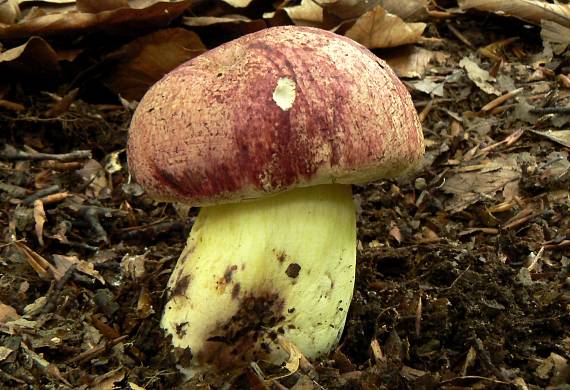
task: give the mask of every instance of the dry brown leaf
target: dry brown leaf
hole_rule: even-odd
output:
[[[6,323],[10,321],[16,320],[20,318],[20,316],[17,312],[12,306],[4,304],[0,302],[0,323]]]
[[[14,242],[14,247],[23,255],[30,266],[37,272],[39,276],[45,279],[52,277],[57,281],[63,277],[63,273],[61,273],[42,256],[28,247],[28,246],[21,242]]]
[[[207,26],[218,24],[233,23],[244,23],[251,22],[252,20],[242,15],[225,15],[221,17],[207,16],[191,16],[183,18],[183,23],[188,26],[194,27]]]
[[[404,1],[400,0],[382,0],[381,4],[387,12],[398,16],[407,22],[413,22],[421,20],[427,16],[427,10],[428,0],[408,0]]]
[[[308,26],[319,26],[323,21],[323,8],[313,0],[302,0],[300,5],[289,7],[285,7],[284,9],[287,14],[292,21],[297,25]]]
[[[56,268],[62,275],[66,273],[69,268],[73,265],[77,271],[81,272],[94,278],[101,282],[103,284],[105,284],[105,281],[98,271],[94,269],[94,265],[86,261],[78,259],[76,256],[69,256],[54,254],[53,258]]]
[[[480,89],[489,94],[493,94],[498,96],[502,93],[489,82],[495,82],[495,78],[491,77],[489,72],[479,67],[479,65],[471,59],[467,57],[463,57],[459,62],[459,66],[465,69],[470,80],[474,82]]]
[[[128,3],[132,8],[122,8],[98,13],[72,12],[61,12],[34,17],[27,17],[18,24],[8,25],[0,25],[0,39],[11,39],[27,37],[34,35],[48,35],[78,33],[88,31],[101,31],[114,34],[127,33],[143,28],[158,27],[166,25],[172,20],[177,17],[191,4],[191,0],[184,0],[180,1],[151,3],[147,8],[135,8],[141,4]],[[145,1],[143,5],[149,2]]]
[[[35,224],[35,232],[40,246],[44,246],[43,235],[43,227],[46,221],[46,216],[42,201],[40,199],[36,199],[33,204],[34,206],[33,213]]]
[[[399,77],[408,78],[420,78],[424,76],[428,65],[431,59],[435,56],[434,52],[426,49],[414,46],[406,46],[395,50],[383,58],[396,73]]]
[[[89,390],[113,390],[118,387],[114,384],[123,380],[125,376],[125,372],[123,368],[119,368],[103,375],[96,379],[93,384],[89,388]]]
[[[369,48],[386,48],[415,43],[419,40],[426,26],[426,23],[407,23],[397,16],[388,13],[380,6],[378,6],[361,16],[355,23],[344,35],[360,43]]]
[[[552,21],[546,20],[542,20],[541,25],[541,35],[542,39],[550,44],[552,48],[554,53],[559,54],[563,53],[567,49],[570,44],[570,27],[564,26]]]
[[[30,74],[38,76],[55,73],[60,70],[58,54],[54,50],[45,40],[39,37],[32,37],[24,44],[0,53],[0,74],[9,74],[12,76],[15,74]]]
[[[545,137],[566,147],[570,147],[570,130],[558,130],[554,131],[550,130],[544,131],[530,130],[534,133]]]
[[[94,198],[98,198],[101,192],[107,188],[108,188],[108,183],[105,170],[103,166],[97,161],[93,159],[88,159],[85,163],[83,167],[79,170],[77,172],[82,179],[84,184],[89,184],[85,192],[89,196]]]
[[[110,54],[109,58],[119,62],[113,71],[104,80],[105,84],[114,91],[129,100],[139,100],[151,85],[158,81],[162,76],[182,63],[206,51],[205,47],[196,33],[182,28],[172,28],[155,32],[137,39],[125,45],[115,52]]]
[[[521,172],[515,155],[510,155],[507,157],[500,157],[496,159],[484,162],[478,165],[467,166],[456,169],[452,175],[446,179],[441,188],[445,192],[454,196],[446,204],[446,210],[455,213],[463,210],[469,206],[479,201],[493,198],[497,192],[502,191],[508,183],[516,182],[521,177]]]
[[[228,4],[234,7],[239,8],[244,8],[248,6],[253,1],[251,0],[221,0]]]
[[[18,0],[8,0],[0,2],[0,23],[8,24],[12,24],[17,20],[20,15],[20,9],[18,4]]]
[[[333,15],[343,20],[355,19],[367,12],[369,12],[377,6],[383,3],[379,0],[316,0],[323,8],[327,14]]]
[[[570,5],[560,4],[553,4],[542,1],[536,0],[459,0],[459,5],[462,10],[475,9],[482,11],[494,12],[498,14],[511,16],[539,25],[543,19],[553,21],[563,26],[570,27]]]
[[[82,12],[93,13],[97,13],[116,9],[121,8],[128,8],[129,4],[128,0],[76,0],[76,6],[78,11]]]

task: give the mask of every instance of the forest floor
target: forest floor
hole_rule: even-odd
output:
[[[114,42],[114,31],[81,26],[67,36],[43,29],[0,31],[4,49],[27,43],[25,50],[1,57],[0,136],[0,389],[141,389],[205,388],[221,389],[570,389],[570,129],[570,57],[566,48],[545,40],[544,25],[484,12],[458,12],[451,1],[449,8],[432,9],[407,25],[425,24],[415,44],[373,51],[392,65],[408,86],[423,123],[427,158],[413,177],[397,181],[381,181],[353,188],[358,208],[358,241],[356,286],[341,344],[329,356],[272,379],[248,367],[232,375],[212,374],[184,384],[168,341],[159,326],[168,278],[190,230],[196,211],[153,201],[129,180],[125,151],[129,122],[137,100],[150,83],[127,84],[137,57],[122,57],[134,38],[123,31]],[[143,32],[181,34],[194,30],[207,48],[267,25],[286,23],[284,14],[265,23],[260,16],[267,10],[255,2],[241,13],[250,19],[241,23],[197,25],[191,15],[219,17],[235,12],[226,6],[179,11],[186,14]]]

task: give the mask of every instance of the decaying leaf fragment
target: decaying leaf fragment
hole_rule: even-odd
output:
[[[542,39],[550,44],[552,48],[554,53],[559,54],[563,53],[567,49],[570,44],[570,27],[562,25],[553,21],[547,20],[542,20],[541,25],[541,35]]]
[[[490,76],[489,72],[479,67],[477,63],[468,57],[464,57],[459,63],[459,66],[465,69],[470,80],[474,82],[480,89],[489,94],[493,94],[498,96],[502,93],[489,82],[496,80],[491,76]]]
[[[516,183],[521,176],[521,172],[516,157],[511,155],[507,157],[501,157],[483,162],[479,164],[457,168],[441,187],[443,191],[453,196],[446,205],[446,210],[454,213],[458,212],[479,201],[487,199],[492,199],[497,191],[503,191],[509,183]],[[515,188],[508,191],[517,192]]]
[[[419,78],[424,76],[427,66],[436,53],[426,49],[414,46],[408,46],[394,50],[396,51],[385,58],[386,61],[399,77],[408,78]]]
[[[0,53],[0,73],[5,75],[10,74],[47,74],[54,73],[59,71],[59,56],[51,46],[43,39],[39,37],[32,37],[25,43],[19,46],[12,48]]]
[[[426,23],[407,23],[397,16],[389,13],[380,5],[370,11],[363,14],[345,34],[348,37],[360,43],[369,48],[389,48],[418,42],[426,26]]]
[[[35,230],[38,241],[41,247],[44,245],[43,236],[43,227],[46,221],[46,216],[42,200],[38,199],[34,201],[34,212],[33,212],[35,223]]]
[[[293,6],[289,7],[285,7],[284,10],[292,21],[297,25],[308,26],[319,26],[323,21],[323,7],[315,1],[311,0],[302,0],[300,5]]]
[[[244,8],[248,6],[253,1],[251,0],[221,0],[228,4],[234,7],[239,8]]]
[[[66,273],[68,269],[74,266],[76,270],[92,277],[96,279],[103,284],[105,284],[105,281],[98,271],[94,269],[94,265],[84,260],[81,260],[75,256],[69,256],[54,254],[53,257],[55,265],[57,269],[62,275]]]
[[[124,98],[131,100],[139,100],[149,87],[159,80],[162,76],[182,63],[206,51],[205,47],[196,33],[182,28],[172,28],[158,31],[134,40],[109,55],[109,59],[115,60],[119,63],[112,72],[105,79],[105,84]]]
[[[567,147],[570,147],[570,130],[555,130],[557,131],[550,130],[544,131],[530,130],[534,133],[540,135],[560,144]]]
[[[63,12],[51,13],[39,12],[35,14],[30,13],[17,24],[0,24],[0,39],[12,39],[28,37],[35,35],[48,36],[48,35],[78,33],[88,31],[102,31],[110,33],[127,33],[135,29],[164,26],[177,17],[190,5],[191,0],[180,0],[182,1],[164,2],[145,1],[140,9],[141,4],[95,13],[77,11],[77,8]]]
[[[18,0],[5,0],[0,2],[0,23],[7,24],[14,23],[20,14],[20,8],[19,10]]]

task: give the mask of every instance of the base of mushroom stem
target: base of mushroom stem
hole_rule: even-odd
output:
[[[169,281],[169,297],[161,323],[162,328],[172,337],[172,344],[180,356],[179,365],[188,374],[219,370],[225,371],[259,359],[281,365],[289,356],[277,343],[277,338],[283,338],[296,346],[307,358],[314,358],[327,354],[339,341],[345,322],[354,287],[356,248],[356,216],[350,185],[323,185],[294,190],[265,199],[234,204],[206,207],[200,211],[187,242]]]

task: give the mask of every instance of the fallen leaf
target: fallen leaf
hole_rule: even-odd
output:
[[[98,271],[94,269],[94,265],[86,261],[78,259],[76,256],[69,256],[54,254],[53,259],[56,267],[59,273],[65,274],[69,268],[73,265],[77,271],[81,272],[92,277],[96,279],[103,284],[105,284],[105,281]]]
[[[3,346],[0,346],[0,363],[1,363],[8,358],[11,353],[15,351],[13,350]]]
[[[6,24],[10,24],[14,23],[20,15],[20,9],[18,4],[18,0],[8,0],[0,2],[0,23]]]
[[[122,170],[122,166],[119,157],[126,149],[121,149],[119,150],[111,153],[104,157],[104,166],[105,170],[108,174],[112,174],[118,172]]]
[[[426,49],[414,46],[406,46],[395,50],[383,59],[385,60],[400,78],[420,78],[424,76],[428,65],[431,59],[434,57],[435,53]]]
[[[39,37],[32,37],[25,43],[19,46],[12,48],[0,53],[0,74],[9,75],[12,77],[16,74],[34,75],[38,76],[55,73],[60,70],[59,61],[59,56],[51,46],[43,39]],[[2,28],[0,25],[0,32]]]
[[[489,94],[500,95],[502,93],[489,82],[496,80],[490,76],[489,72],[479,67],[479,65],[471,59],[467,57],[463,57],[459,62],[459,66],[465,69],[470,80],[474,82],[480,89]]]
[[[369,48],[386,48],[415,43],[420,39],[426,26],[426,23],[407,23],[397,16],[388,13],[380,6],[376,6],[375,8],[359,17],[355,23],[344,35],[360,43]]]
[[[507,1],[503,0],[459,0],[459,5],[462,10],[474,9],[491,12],[501,15],[511,16],[539,25],[543,19],[553,21],[567,27],[570,27],[570,5],[566,4],[553,4],[537,0],[511,0]]]
[[[135,8],[137,4],[131,4],[131,8],[119,8],[114,10],[97,13],[77,12],[62,12],[41,15],[36,17],[27,17],[19,23],[10,25],[0,25],[0,39],[12,39],[28,37],[34,35],[49,36],[47,35],[79,33],[89,31],[101,31],[113,34],[126,34],[139,29],[165,26],[181,14],[191,4],[191,0],[168,2],[142,2],[143,8]]]
[[[217,24],[234,23],[244,23],[251,22],[252,20],[242,15],[225,15],[220,17],[210,16],[193,16],[183,17],[183,23],[188,26],[193,27],[208,26]]]
[[[284,10],[292,21],[297,25],[308,26],[317,26],[323,22],[323,7],[312,0],[302,0],[300,5],[293,6],[289,7],[285,7]]]
[[[508,157],[501,157],[478,164],[460,167],[454,170],[441,187],[444,192],[454,196],[446,203],[446,210],[456,213],[482,200],[495,199],[495,194],[503,189],[508,183],[515,182],[521,177],[521,172],[515,154]]]
[[[354,19],[373,9],[377,6],[382,4],[381,0],[369,0],[365,1],[359,0],[318,0],[319,5],[323,7],[324,11],[329,15],[333,15],[337,17],[341,20],[345,20]]]
[[[129,0],[76,0],[76,6],[78,11],[83,12],[92,13],[96,13],[113,10],[120,8],[129,8]]]
[[[77,172],[82,179],[83,183],[87,184],[86,193],[88,196],[95,198],[99,197],[100,193],[107,188],[108,188],[108,184],[105,170],[103,166],[97,161],[93,159],[88,159],[85,163],[83,167],[77,171]]]
[[[559,54],[563,53],[567,49],[570,44],[570,27],[564,26],[558,23],[552,21],[546,20],[542,20],[541,25],[541,35],[542,39],[550,44],[554,53]]]
[[[239,8],[244,8],[248,6],[253,1],[251,0],[221,0],[228,4],[234,7]]]
[[[551,130],[544,131],[530,130],[532,132],[536,134],[540,135],[560,144],[567,147],[570,147],[570,130],[559,130],[555,131]]]
[[[444,82],[439,82],[435,81],[433,77],[428,76],[421,80],[417,81],[413,81],[407,82],[411,87],[418,91],[423,92],[430,95],[435,96],[444,97]]]
[[[25,258],[30,266],[37,272],[39,276],[45,279],[52,277],[57,281],[63,277],[63,273],[61,273],[42,256],[28,247],[24,243],[20,242],[14,242],[14,246]]]
[[[42,200],[38,199],[33,202],[34,208],[34,212],[33,212],[35,224],[35,232],[40,246],[44,246],[43,235],[43,227],[46,221],[46,216]]]
[[[114,70],[105,77],[104,82],[108,87],[128,100],[139,100],[149,88],[165,74],[182,63],[206,51],[205,47],[196,33],[182,28],[172,28],[158,31],[134,40],[109,55],[108,58],[118,62]]]
[[[0,323],[4,323],[15,320],[19,319],[20,317],[15,309],[11,306],[0,302]]]
[[[381,3],[382,6],[387,12],[398,16],[407,22],[413,22],[421,20],[427,16],[427,12],[428,0],[408,0],[404,1],[400,0],[382,0]]]

